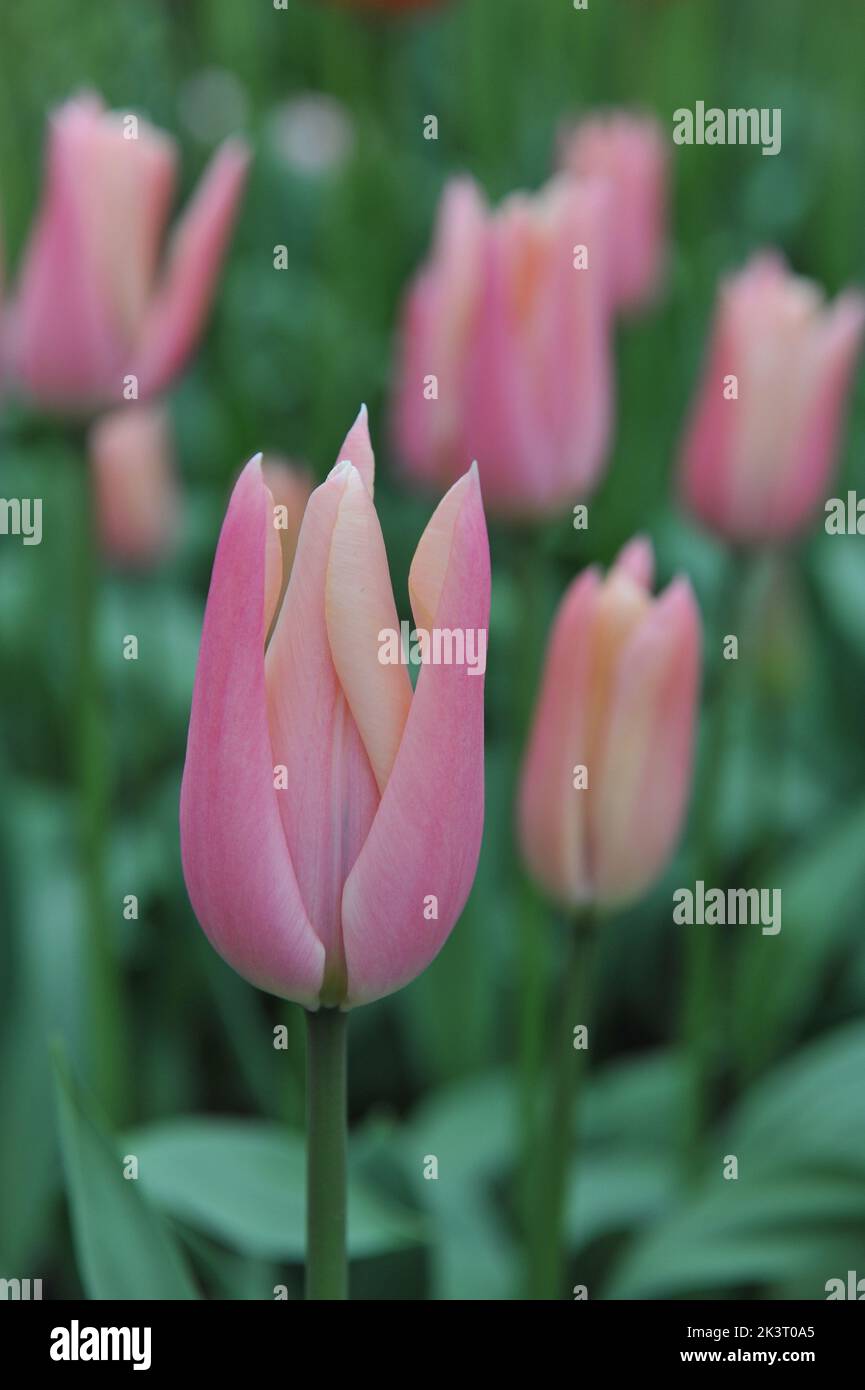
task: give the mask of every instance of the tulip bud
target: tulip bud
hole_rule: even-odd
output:
[[[348,1008],[388,994],[415,978],[438,953],[462,909],[475,874],[483,820],[483,675],[459,656],[459,639],[483,633],[484,654],[489,607],[489,553],[476,469],[464,475],[441,501],[417,546],[408,585],[416,629],[449,636],[453,660],[426,661],[413,691],[405,663],[383,660],[383,638],[400,632],[382,535],[372,498],[374,463],[364,410],[349,434],[336,467],[308,500],[289,576],[273,528],[277,502],[256,458],[246,466],[232,494],[214,564],[197,669],[181,798],[181,844],[186,883],[195,913],[213,945],[240,974],[263,989],[315,1009],[320,1003]]]
[[[97,520],[102,547],[107,557],[122,566],[146,567],[156,562],[169,548],[176,532],[179,504],[168,416],[163,406],[127,406],[101,418],[90,430],[89,449],[93,479]]]
[[[699,612],[687,579],[675,579],[657,599],[651,595],[653,560],[650,544],[638,538],[623,550],[606,579],[593,567],[577,578],[566,592],[553,625],[537,708],[524,764],[519,805],[520,842],[530,870],[553,899],[569,906],[622,904],[641,895],[664,868],[678,836],[690,786],[693,734],[699,680],[701,631]]]
[[[52,116],[42,200],[29,240],[13,307],[4,329],[4,352],[20,388],[45,409],[81,414],[153,396],[175,377],[192,351],[201,332],[245,178],[248,157],[241,143],[229,140],[218,151],[177,228],[160,271],[162,239],[176,176],[176,151],[172,139],[133,114],[107,113],[96,96],[86,95],[68,102]]]
[[[564,139],[560,167],[576,176],[608,180],[610,190],[610,251],[609,260],[611,293],[615,307],[629,312],[641,308],[657,296],[666,257],[669,168],[669,145],[658,120],[617,111],[607,116],[594,116],[579,123]]]
[[[721,284],[707,364],[682,445],[680,488],[684,502],[708,528],[739,544],[789,537],[804,528],[826,494],[834,466],[848,391],[865,324],[865,295],[847,290],[830,307],[815,284],[791,274],[780,256],[764,252]]]
[[[470,179],[452,181],[443,195],[432,255],[409,291],[403,317],[395,408],[396,448],[406,472],[417,482],[431,485],[454,481],[466,457],[478,459],[486,504],[500,513],[515,516],[545,515],[588,493],[599,482],[609,443],[613,390],[606,263],[607,195],[602,186],[562,177],[535,196],[513,195],[493,214]]]

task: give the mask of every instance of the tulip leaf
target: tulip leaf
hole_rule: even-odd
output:
[[[417,1156],[429,1153],[437,1156],[440,1172],[447,1171],[455,1184],[485,1179],[506,1169],[511,1161],[515,1137],[516,1099],[511,1082],[503,1072],[493,1072],[442,1088],[416,1110],[405,1133],[403,1145],[412,1166]]]
[[[403,1137],[402,1150],[406,1174],[430,1219],[432,1297],[443,1300],[512,1297],[515,1291],[515,1254],[511,1240],[488,1195],[490,1179],[505,1173],[512,1162],[517,1100],[506,1076],[498,1072],[443,1088],[417,1110]],[[436,1180],[427,1180],[424,1172],[428,1155],[437,1161]]]
[[[605,1150],[596,1154],[590,1154],[576,1164],[572,1172],[565,1219],[568,1241],[573,1249],[585,1247],[598,1238],[612,1233],[630,1231],[664,1215],[671,1206],[678,1176],[671,1156]]]
[[[580,1141],[571,1173],[566,1216],[567,1237],[573,1249],[583,1248],[599,1237],[636,1228],[665,1214],[672,1206],[678,1180],[676,1140],[680,1134],[685,1072],[672,1052],[660,1050],[649,1055],[608,1064],[590,1077],[580,1123]]]
[[[865,558],[859,538],[833,536],[824,538],[815,546],[813,571],[818,591],[837,631],[859,658],[865,656],[865,630],[861,621],[862,606],[865,601]]]
[[[61,1145],[69,1195],[73,1235],[81,1278],[88,1296],[93,1299],[152,1300],[193,1300],[199,1297],[172,1232],[148,1201],[138,1182],[124,1178],[122,1158],[93,1112],[92,1106],[74,1079],[61,1048],[55,1048],[54,1065]]]
[[[156,1205],[170,1215],[242,1252],[265,1259],[304,1260],[305,1254],[305,1142],[303,1136],[272,1123],[248,1120],[186,1117],[144,1127],[125,1137],[126,1150],[138,1158],[141,1187]],[[387,1200],[361,1181],[349,1179],[348,1252],[355,1257],[367,1257],[403,1248],[423,1238],[421,1226],[414,1214]]]
[[[581,1128],[587,1143],[601,1147],[667,1150],[677,1137],[677,1125],[683,1102],[685,1071],[681,1062],[671,1050],[659,1049],[652,1053],[609,1063],[589,1075]]]
[[[0,1017],[0,1045],[4,1059],[0,1080],[0,1262],[10,1268],[28,1262],[44,1236],[61,1182],[60,1161],[52,1112],[53,1096],[51,1062],[45,1039],[50,1027],[60,1028],[72,1047],[80,1032],[82,991],[75,869],[68,837],[69,803],[63,796],[36,789],[18,780],[3,784],[3,805],[15,808],[14,822],[9,818],[8,868],[18,864],[40,865],[40,871],[23,875],[8,916],[2,916],[10,962],[2,974],[3,984],[9,986]]]
[[[742,943],[736,977],[736,1006],[733,1011],[734,1037],[743,1065],[753,1072],[790,1037],[821,995],[828,965],[843,952],[859,926],[859,906],[865,886],[865,861],[861,852],[865,831],[865,802],[860,801],[833,822],[814,842],[766,873],[765,882],[779,886],[784,909],[781,932],[776,938],[755,932]]]
[[[839,1030],[765,1077],[735,1114],[715,1149],[716,1157],[697,1191],[635,1243],[606,1294],[615,1298],[659,1298],[730,1294],[757,1285],[786,1296],[825,1297],[825,1281],[844,1274],[865,1240],[865,1095],[861,1086],[865,1062],[865,1026],[857,1024]],[[722,1176],[726,1156],[736,1156],[739,1176],[735,1179]]]

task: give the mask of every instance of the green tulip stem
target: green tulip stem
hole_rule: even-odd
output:
[[[684,962],[683,1036],[687,1057],[684,1153],[686,1173],[695,1178],[702,1169],[706,1136],[715,1108],[718,1033],[721,1021],[720,976],[716,932],[711,926],[685,925]],[[700,772],[694,810],[695,861],[698,876],[710,887],[722,887],[723,870],[718,811],[725,783],[725,759],[729,751],[730,720],[736,698],[741,698],[739,661],[722,661],[721,682],[714,702]],[[751,570],[748,555],[733,551],[728,560],[717,611],[716,640],[720,642],[727,633],[738,636],[741,650],[747,624],[746,599]]]
[[[598,935],[596,910],[587,908],[566,924],[567,944],[558,1016],[552,1043],[548,1104],[536,1158],[537,1187],[533,1221],[529,1237],[530,1296],[537,1299],[561,1299],[565,1296],[564,1275],[566,1260],[565,1222],[569,1180],[578,1146],[580,1105],[587,1062]],[[576,1030],[587,1029],[585,1039]]]
[[[307,1241],[306,1296],[307,1300],[345,1300],[348,1292],[346,1233],[347,1123],[347,1014],[333,1007],[307,1013]]]
[[[93,511],[93,492],[87,464],[86,441],[80,432],[73,432],[71,465],[77,477],[80,502],[76,530],[77,584],[74,591],[76,656],[75,716],[69,725],[74,739],[73,761],[78,793],[78,829],[85,922],[84,937],[89,995],[87,1000],[88,1060],[93,1087],[109,1120],[116,1125],[124,1122],[129,1089],[127,1085],[127,1050],[122,1001],[120,961],[110,922],[106,889],[106,843],[109,797],[109,769],[104,702],[99,670],[98,600],[99,592],[99,548]]]
[[[508,793],[497,810],[508,818],[513,844],[514,897],[517,911],[519,988],[517,1029],[518,1075],[516,1094],[515,1128],[519,1152],[514,1200],[526,1247],[530,1239],[535,1188],[534,1155],[538,1139],[538,1099],[543,1071],[543,1038],[550,951],[546,906],[537,888],[521,870],[522,855],[514,811],[518,802],[522,762],[528,742],[539,679],[540,647],[546,624],[537,531],[530,527],[518,527],[503,533],[511,568],[515,606],[511,654],[511,698],[508,712],[512,731],[512,758]]]

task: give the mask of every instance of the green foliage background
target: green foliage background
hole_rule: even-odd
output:
[[[299,1294],[302,1253],[303,1036],[298,1012],[253,992],[214,956],[194,922],[181,879],[176,819],[189,701],[210,564],[229,487],[243,461],[262,447],[303,459],[323,478],[362,399],[369,403],[379,466],[377,497],[402,617],[410,557],[432,505],[401,487],[387,439],[393,329],[402,287],[425,252],[437,199],[448,175],[469,169],[494,198],[547,178],[559,121],[594,105],[649,106],[668,124],[679,105],[781,106],[784,151],[774,160],[749,147],[676,151],[671,280],[658,310],[618,331],[619,418],[609,472],[582,537],[563,516],[531,541],[493,529],[494,593],[488,685],[488,818],[479,876],[463,920],[437,963],[411,988],[351,1018],[352,1290],[357,1297],[508,1298],[521,1292],[520,1245],[509,1194],[520,1137],[515,1092],[522,933],[534,922],[553,981],[565,930],[523,881],[512,845],[510,793],[521,737],[514,717],[534,688],[546,624],[567,581],[589,559],[607,560],[638,529],[653,537],[663,578],[682,568],[692,576],[705,611],[708,653],[701,740],[717,718],[724,553],[676,511],[671,477],[720,273],[769,242],[832,292],[865,278],[864,9],[840,0],[594,0],[578,14],[567,0],[456,0],[419,20],[382,22],[307,0],[278,13],[268,0],[32,1],[0,12],[0,193],[7,263],[15,267],[36,201],[46,111],[83,85],[179,134],[186,193],[209,153],[183,125],[185,83],[207,68],[229,70],[244,89],[256,164],[203,350],[170,398],[186,497],[182,545],[170,564],[146,579],[104,575],[98,616],[111,757],[110,895],[139,894],[139,922],[116,921],[133,1063],[125,1133],[110,1137],[86,1093],[85,990],[76,807],[68,725],[77,649],[69,602],[84,463],[63,437],[0,414],[0,496],[42,496],[45,539],[39,548],[0,539],[0,924],[0,1277],[43,1277],[49,1297],[270,1297],[276,1282]],[[568,1222],[573,1274],[596,1297],[824,1297],[825,1281],[861,1264],[865,1225],[865,739],[865,554],[861,538],[830,538],[817,530],[790,554],[761,556],[748,575],[749,633],[721,777],[697,793],[717,805],[722,881],[783,887],[784,925],[779,938],[725,934],[717,979],[719,1086],[705,1169],[689,1184],[680,1170],[684,1059],[678,1040],[682,940],[670,917],[670,891],[698,873],[690,829],[675,864],[648,899],[605,927],[583,1163],[574,1169]],[[286,167],[272,136],[275,107],[312,90],[337,97],[354,122],[355,148],[340,170],[314,177]],[[838,488],[865,486],[865,391],[859,373]],[[140,1156],[140,1183],[123,1182],[117,1155]],[[123,633],[139,634],[140,661],[119,660]],[[722,1155],[739,1155],[739,1182],[721,1180]],[[274,1052],[270,1030],[285,1020],[293,1045]],[[439,115],[439,141],[420,138],[428,112]],[[439,1157],[439,1181],[422,1180],[424,1155]],[[290,269],[273,271],[274,245],[288,245]],[[530,587],[533,622],[520,619]]]

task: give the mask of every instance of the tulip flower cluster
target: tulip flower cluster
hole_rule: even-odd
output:
[[[399,629],[372,497],[373,458],[363,416],[345,441],[345,459],[316,492],[278,461],[249,463],[233,495],[215,565],[195,694],[184,793],[184,860],[193,903],[215,944],[248,978],[289,998],[348,1006],[387,992],[415,974],[442,944],[469,890],[480,833],[480,694],[463,669],[425,668],[414,697],[404,666],[377,661],[379,631]],[[612,337],[616,313],[642,307],[657,295],[666,261],[669,148],[654,118],[613,113],[586,117],[564,133],[557,176],[536,195],[514,194],[493,210],[470,177],[456,178],[444,191],[431,255],[405,296],[392,421],[399,459],[411,479],[448,491],[421,542],[412,571],[411,595],[417,626],[486,626],[486,543],[477,475],[464,469],[477,456],[487,506],[508,518],[550,515],[598,485],[607,459],[613,415]],[[177,160],[171,138],[134,116],[108,112],[88,94],[62,106],[52,118],[44,192],[16,285],[0,322],[1,355],[8,383],[44,410],[85,416],[116,407],[90,429],[93,482],[104,549],[120,563],[144,565],[164,552],[177,525],[177,496],[165,408],[146,404],[176,376],[199,337],[245,178],[247,151],[231,140],[216,155],[157,269]],[[686,580],[651,599],[651,549],[635,541],[604,580],[592,569],[573,582],[556,620],[523,779],[519,819],[526,860],[554,898],[566,903],[626,901],[651,883],[673,846],[686,800],[699,665],[699,619]],[[681,449],[681,497],[706,525],[738,544],[788,536],[802,529],[825,493],[865,318],[865,297],[849,290],[832,306],[770,253],[723,283],[706,369]],[[436,774],[425,775],[418,751],[435,726]],[[390,835],[406,850],[399,886],[391,860]],[[430,925],[422,916],[427,897],[439,905]]]
[[[431,252],[406,291],[398,337],[391,422],[399,468],[441,497],[413,554],[409,600],[417,631],[484,639],[456,646],[484,660],[425,660],[414,688],[403,659],[382,660],[383,640],[402,631],[374,498],[375,462],[364,408],[347,436],[335,467],[318,487],[283,459],[254,457],[236,480],[216,549],[195,679],[180,807],[182,862],[191,905],[212,946],[251,984],[308,1009],[318,1072],[310,1124],[318,1158],[311,1166],[320,1285],[341,1289],[339,1229],[327,1229],[328,1183],[343,1182],[338,1130],[326,1102],[343,1103],[344,1013],[415,980],[441,949],[468,899],[478,862],[484,818],[484,682],[491,571],[484,506],[510,521],[536,522],[593,493],[607,467],[614,417],[613,341],[619,317],[652,304],[662,287],[668,258],[669,145],[654,118],[616,113],[584,118],[562,136],[558,171],[538,193],[514,193],[493,209],[472,177],[451,178],[441,199]],[[87,421],[93,495],[103,550],[120,564],[143,567],[166,552],[178,530],[179,506],[168,417],[160,397],[190,357],[202,331],[246,176],[248,152],[235,140],[219,149],[162,255],[178,156],[168,135],[87,95],[67,102],[52,118],[43,195],[15,285],[0,316],[2,382],[37,410]],[[518,835],[526,865],[548,895],[566,909],[621,906],[643,895],[664,871],[679,838],[689,798],[701,674],[702,620],[688,580],[679,576],[655,596],[653,547],[641,537],[624,547],[606,575],[592,566],[572,580],[553,623],[517,794]],[[832,304],[770,251],[722,282],[708,356],[681,446],[678,487],[686,507],[717,536],[740,546],[790,538],[802,531],[826,494],[865,324],[865,296],[849,289]],[[429,0],[343,0],[374,11],[422,10]],[[553,1145],[561,1162],[549,1215],[561,1227],[567,1146]]]

